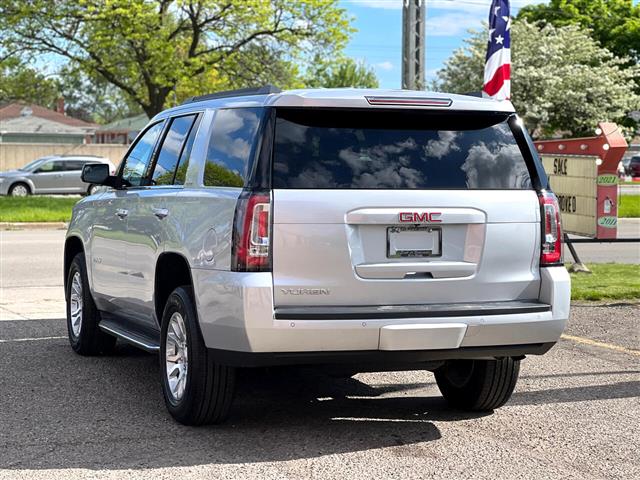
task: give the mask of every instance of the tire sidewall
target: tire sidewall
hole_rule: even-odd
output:
[[[84,254],[79,252],[74,258],[71,263],[67,277],[66,290],[66,306],[67,328],[69,341],[73,350],[78,353],[91,355],[96,353],[96,337],[102,338],[106,336],[98,327],[99,315],[96,308],[90,291]],[[73,278],[76,272],[80,273],[82,288],[82,307],[81,328],[78,336],[74,336],[71,324],[71,300],[70,302]]]
[[[84,256],[79,254],[73,260],[69,269],[66,285],[66,311],[67,329],[69,341],[73,349],[77,350],[80,348],[82,336],[84,332],[86,312],[85,307],[85,294],[86,286],[85,281],[86,275],[84,265]],[[78,336],[76,337],[73,333],[71,322],[71,298],[73,278],[78,271],[80,273],[82,286],[82,299],[83,305],[81,321],[81,328]]]
[[[206,354],[206,350],[200,337],[195,310],[189,289],[179,286],[168,298],[162,317],[160,351],[160,372],[162,387],[166,405],[173,416],[180,418],[186,416],[196,403],[199,393],[199,384],[197,380],[201,375],[207,359],[202,357]],[[166,371],[166,340],[170,318],[176,311],[182,315],[186,331],[188,354],[188,362],[186,386],[182,397],[178,402],[174,399],[170,391]]]
[[[520,361],[509,358],[492,360],[473,360],[470,377],[464,382],[459,382],[452,381],[450,366],[446,365],[435,371],[436,381],[445,399],[453,406],[462,410],[483,411],[489,411],[500,407],[509,400],[516,384],[519,372]]]

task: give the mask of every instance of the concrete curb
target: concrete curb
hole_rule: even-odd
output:
[[[66,222],[0,222],[0,230],[63,230],[67,229],[68,225]]]

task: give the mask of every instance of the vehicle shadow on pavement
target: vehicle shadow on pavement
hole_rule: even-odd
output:
[[[157,356],[144,354],[128,346],[119,346],[113,355],[104,357],[80,357],[72,352],[65,339],[0,343],[0,354],[5,372],[0,400],[0,469],[55,469],[59,468],[130,469],[236,463],[255,463],[298,459],[398,446],[398,455],[420,455],[425,443],[441,439],[441,433],[433,421],[452,422],[480,417],[450,410],[439,395],[429,372],[412,374],[412,383],[399,382],[372,385],[356,378],[336,379],[319,369],[285,369],[240,371],[236,399],[230,420],[223,425],[194,428],[178,425],[166,412],[160,390]],[[522,405],[637,396],[637,381],[614,384],[515,393],[512,404]]]
[[[422,383],[372,386],[353,378],[335,379],[321,372],[292,369],[284,371],[240,371],[236,399],[231,418],[224,425],[195,428],[178,425],[168,414],[163,403],[158,375],[158,359],[127,346],[119,346],[114,354],[106,357],[80,357],[72,352],[65,339],[0,343],[0,355],[5,361],[5,372],[13,373],[4,377],[0,408],[0,469],[45,469],[68,468],[109,469],[144,468],[212,464],[280,461],[398,446],[409,452],[419,444],[440,439],[441,433],[431,420],[454,421],[476,417],[449,411],[440,396],[408,396],[405,391],[422,387]],[[424,372],[425,385],[433,382],[432,375]]]
[[[515,392],[509,402],[510,405],[532,405],[556,403],[566,403],[598,400],[628,398],[640,397],[640,381],[627,381],[610,384],[573,387],[524,392]]]

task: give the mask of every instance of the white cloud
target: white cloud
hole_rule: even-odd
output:
[[[440,159],[452,151],[459,151],[460,148],[455,141],[457,136],[457,132],[444,130],[438,132],[438,140],[433,139],[429,140],[424,148],[425,154],[429,157]]]
[[[402,4],[402,0],[343,0],[342,4],[343,3],[348,5],[349,4],[357,6],[361,6],[366,7],[384,9],[396,9],[401,8]]]
[[[468,0],[459,2],[455,0],[429,0],[427,4],[427,12],[435,10],[452,10],[470,12],[487,12],[491,4],[491,0]],[[401,9],[403,0],[342,0],[342,4],[381,9]],[[512,10],[517,10],[527,5],[543,3],[548,3],[548,0],[511,0],[511,6]]]
[[[393,69],[394,67],[393,63],[389,61],[384,61],[375,64],[375,67],[382,70],[389,71]]]
[[[433,37],[456,36],[464,34],[470,29],[477,29],[482,28],[482,22],[488,20],[489,9],[492,0],[467,0],[463,1],[449,0],[429,0],[427,4],[426,17],[426,28],[427,36]],[[341,0],[345,6],[355,6],[379,9],[402,9],[402,0]],[[511,0],[511,7],[512,16],[516,14],[523,6],[542,3],[548,3],[548,0]]]
[[[467,158],[461,168],[467,175],[467,183],[469,188],[490,189],[508,189],[530,188],[530,178],[524,162],[515,162],[513,159],[518,157],[518,146],[514,145],[499,143],[490,149],[483,141],[470,148]]]
[[[433,16],[427,15],[426,22],[426,26],[425,30],[428,37],[458,36],[465,33],[470,29],[479,28],[483,19],[476,16],[469,15],[464,13],[446,13]]]

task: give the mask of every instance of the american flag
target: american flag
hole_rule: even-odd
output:
[[[499,100],[510,99],[510,69],[511,65],[510,44],[510,34],[511,20],[509,12],[509,0],[493,0],[489,17],[489,36],[484,76],[483,96]]]

